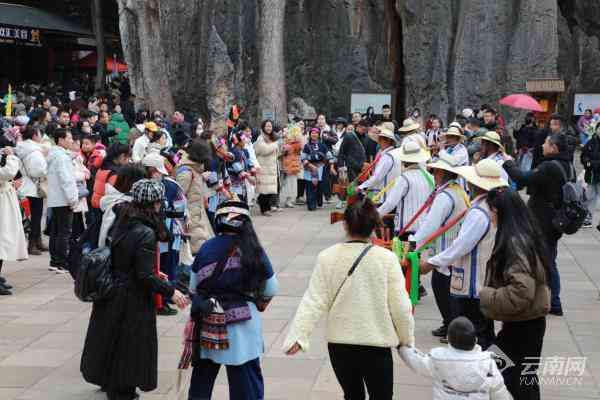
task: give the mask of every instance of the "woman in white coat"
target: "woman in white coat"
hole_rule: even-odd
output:
[[[18,143],[15,149],[15,154],[20,160],[20,169],[22,176],[21,185],[18,192],[21,198],[27,197],[31,211],[31,232],[29,233],[28,252],[31,255],[40,255],[44,251],[48,251],[48,247],[42,244],[41,227],[43,212],[46,182],[47,166],[46,157],[49,149],[41,143],[43,136],[38,125],[29,125],[23,133],[23,141]]]
[[[261,167],[257,177],[256,193],[259,195],[257,199],[262,215],[270,216],[271,207],[278,192],[278,161],[279,145],[273,129],[273,121],[267,120],[261,124],[261,134],[254,145],[256,157]]]
[[[13,151],[11,147],[0,148],[0,256],[0,274],[4,261],[14,261],[27,259],[28,255],[27,250],[27,245],[22,223],[22,218],[18,198],[15,190],[13,186],[12,181],[19,171],[19,159],[13,155]],[[5,279],[0,276],[0,295],[11,295],[10,288]]]

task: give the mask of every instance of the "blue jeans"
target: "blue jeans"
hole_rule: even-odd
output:
[[[582,146],[583,146],[588,142],[589,138],[589,136],[585,133],[580,133],[580,141]]]
[[[264,400],[264,383],[259,360],[258,358],[237,366],[226,366],[229,390],[229,400]],[[202,359],[194,363],[189,393],[189,400],[210,400],[212,396],[213,387],[221,365],[214,362],[208,359]]]
[[[561,289],[559,272],[557,266],[557,253],[558,241],[553,241],[548,243],[549,256],[550,260],[550,278],[551,302],[551,310],[562,310],[562,307],[560,297],[560,291]]]
[[[323,206],[323,188],[324,182],[320,180],[317,185],[314,185],[312,181],[306,181],[307,199],[307,204],[308,210],[315,210],[319,206]]]

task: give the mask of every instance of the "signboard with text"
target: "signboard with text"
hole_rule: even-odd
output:
[[[26,28],[18,27],[13,27],[2,25],[0,25],[0,43],[14,44],[18,45],[35,46],[41,46],[41,33],[39,29]]]

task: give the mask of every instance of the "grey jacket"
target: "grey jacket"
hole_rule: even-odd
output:
[[[48,171],[47,175],[48,183],[48,191],[47,202],[49,208],[54,207],[74,206],[78,201],[78,190],[71,156],[70,152],[58,146],[54,146],[50,151],[48,158]]]

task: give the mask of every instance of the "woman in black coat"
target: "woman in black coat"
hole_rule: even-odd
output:
[[[158,212],[164,197],[164,187],[160,182],[144,179],[135,183],[132,188],[133,202],[124,205],[119,211],[119,218],[112,235],[112,254],[119,256],[113,258],[112,268],[116,287],[115,292],[111,298],[94,304],[90,320],[81,362],[81,371],[86,381],[101,386],[107,393],[109,400],[128,400],[138,398],[136,388],[146,391],[154,390],[157,386],[157,355],[158,349],[155,311],[153,294],[157,293],[172,299],[181,309],[187,305],[187,298],[164,281],[154,275],[154,267],[157,257],[157,237],[161,237],[164,231]]]
[[[563,234],[555,229],[552,222],[562,202],[562,186],[566,183],[562,171],[568,176],[574,178],[575,172],[571,160],[568,139],[565,134],[559,133],[548,136],[543,145],[543,157],[539,165],[530,171],[521,171],[513,159],[507,160],[504,164],[504,168],[512,180],[520,187],[527,187],[530,196],[528,205],[544,235],[550,257],[550,285],[552,296],[550,313],[556,315],[563,315],[560,297],[560,279],[556,263],[558,241]]]

